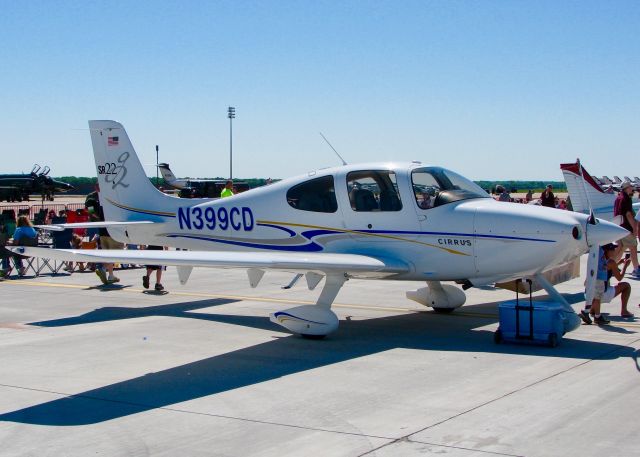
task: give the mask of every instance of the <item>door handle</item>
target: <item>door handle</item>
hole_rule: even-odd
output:
[[[426,215],[418,215],[418,221],[426,221],[427,219]]]

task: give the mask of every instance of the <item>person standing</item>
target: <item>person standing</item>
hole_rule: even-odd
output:
[[[619,250],[615,259],[620,259],[623,253],[628,249],[633,267],[632,275],[636,277],[640,277],[640,271],[638,263],[637,246],[638,228],[638,224],[635,218],[635,213],[633,209],[631,196],[633,195],[634,191],[633,187],[629,181],[625,181],[622,185],[619,193],[614,203],[614,219],[619,225],[627,230],[630,233],[619,241]]]
[[[528,190],[528,191],[525,197],[525,200],[527,204],[531,202],[533,198],[533,194],[532,190]]]
[[[224,187],[221,192],[220,197],[223,198],[229,197],[234,195],[233,190],[232,191],[233,184],[231,180],[227,180]]]
[[[100,227],[98,230],[99,240],[99,249],[108,250],[123,250],[124,244],[113,239],[109,234],[108,230],[104,227]],[[99,187],[96,183],[96,191],[88,195],[85,201],[85,207],[88,209],[92,209],[97,221],[105,221],[104,214],[99,198]],[[102,268],[98,265],[96,265],[95,273],[100,279],[103,284],[112,284],[120,281],[120,279],[114,275],[114,263],[104,263]]]
[[[156,270],[156,282],[154,287],[155,291],[160,292],[164,290],[164,288],[161,282],[163,267],[159,265],[146,265],[146,274],[142,277],[143,287],[146,289],[148,289],[150,285],[150,278],[152,271]],[[164,250],[163,246],[149,245],[146,248],[146,250],[155,250],[160,251]]]
[[[551,184],[548,184],[544,192],[542,193],[540,199],[542,207],[543,206],[554,208],[555,208],[555,196],[552,191],[553,188]]]

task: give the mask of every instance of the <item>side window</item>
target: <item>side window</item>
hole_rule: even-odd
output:
[[[482,198],[490,198],[486,191],[473,182],[451,171],[438,167],[426,167],[412,170],[412,181],[413,189],[418,207],[422,209],[426,209],[464,200]]]
[[[329,213],[333,213],[337,211],[337,203],[335,195],[334,182],[333,176],[324,176],[326,177],[317,178],[297,185],[289,189],[286,196],[288,204],[292,207],[299,210],[315,212]]]
[[[351,207],[354,211],[361,212],[377,212],[400,211],[402,206],[398,191],[395,173],[387,170],[369,170],[352,172],[347,175],[347,186]]]
[[[435,207],[435,201],[441,190],[440,185],[433,175],[425,171],[417,170],[412,173],[412,183],[415,196],[418,207],[422,209],[429,209]]]

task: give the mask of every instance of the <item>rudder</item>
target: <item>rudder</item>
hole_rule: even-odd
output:
[[[164,209],[173,198],[163,194],[154,187],[147,176],[127,134],[124,128],[120,123],[110,120],[90,120],[89,125],[98,181],[100,188],[100,198],[104,211],[106,220],[113,221],[141,220],[164,221]]]
[[[591,206],[596,216],[607,220],[611,220],[613,216],[613,204],[617,195],[604,192],[589,173],[578,163],[560,164],[571,201],[572,206],[574,211],[589,214]]]

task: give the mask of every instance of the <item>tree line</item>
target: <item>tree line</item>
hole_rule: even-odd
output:
[[[516,180],[507,180],[495,181],[482,180],[474,182],[488,192],[495,193],[496,186],[502,186],[510,192],[526,192],[531,189],[534,193],[542,192],[548,184],[552,184],[554,191],[561,192],[566,192],[566,184],[562,181]],[[91,192],[94,188],[98,178],[92,177],[63,176],[56,179],[73,185],[76,189],[73,193],[78,194],[86,194]],[[234,179],[234,181],[247,182],[250,188],[259,187],[266,184],[266,178],[245,178],[241,179]],[[156,187],[161,187],[166,186],[162,178],[149,177],[150,181]],[[204,178],[207,179],[224,180],[227,178]]]
[[[97,182],[97,177],[92,177],[63,176],[54,178],[55,179],[73,185],[76,189],[69,194],[77,194],[82,195],[87,194],[93,191]],[[234,179],[234,181],[248,183],[250,188],[259,187],[265,185],[267,180],[266,178],[248,178],[246,179]],[[168,187],[162,178],[150,177],[149,179],[152,184],[157,187]],[[226,178],[219,177],[221,178],[202,178],[205,179],[226,180]]]

